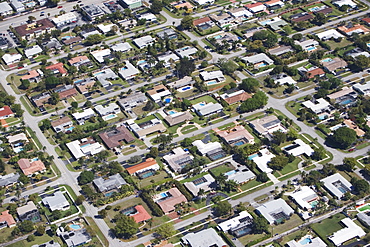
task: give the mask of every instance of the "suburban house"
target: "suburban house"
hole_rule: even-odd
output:
[[[273,134],[273,132],[278,131],[287,132],[286,128],[282,125],[280,120],[274,115],[269,115],[256,120],[250,121],[250,124],[257,133],[264,136]]]
[[[258,26],[256,27],[255,27],[244,30],[244,37],[247,39],[249,39],[253,37],[254,33],[264,30],[265,30],[265,28]]]
[[[266,203],[256,208],[256,211],[264,217],[270,224],[270,225],[275,224],[279,224],[283,221],[289,219],[291,215],[293,215],[294,211],[283,199],[280,198],[275,200]]]
[[[79,125],[84,125],[85,121],[89,120],[92,117],[96,116],[95,112],[90,108],[87,108],[81,112],[73,113],[72,115],[76,121],[77,121]]]
[[[216,188],[215,179],[209,174],[207,174],[200,178],[198,178],[190,182],[185,182],[184,185],[195,197],[198,196],[199,191],[202,190],[203,192],[207,192],[212,190]]]
[[[290,20],[293,22],[297,23],[299,22],[308,21],[314,18],[314,16],[313,15],[306,12],[302,12],[302,13],[295,14],[290,16]]]
[[[306,247],[327,247],[327,244],[319,237],[314,237],[316,238],[311,238],[309,243],[304,246]],[[286,246],[291,247],[303,246],[299,243],[304,240],[292,240],[288,242],[287,241]]]
[[[337,173],[334,174],[319,181],[324,184],[324,186],[331,194],[339,199],[341,199],[343,195],[347,192],[351,192],[352,186],[352,184],[345,179],[341,174]]]
[[[252,231],[253,217],[246,211],[242,211],[236,216],[232,218],[222,222],[218,224],[217,228],[222,231],[224,232],[228,232],[233,235],[239,238],[247,234]]]
[[[201,140],[197,140],[193,142],[192,145],[197,147],[198,151],[204,156],[208,156],[212,161],[225,157],[226,155],[225,151],[222,148],[221,144],[218,142],[209,142],[206,144]]]
[[[1,212],[0,217],[0,229],[7,227],[11,228],[12,227],[16,226],[16,222],[11,214],[9,214],[9,210],[8,210]]]
[[[22,80],[29,80],[31,82],[38,82],[40,78],[43,74],[44,73],[40,70],[39,69],[35,70],[31,70],[27,72],[27,74],[22,76],[21,79]]]
[[[133,131],[138,138],[142,138],[152,133],[159,132],[165,132],[167,129],[160,120],[155,118],[155,119],[148,120],[147,122],[137,124],[131,119],[126,121],[126,124],[131,131]]]
[[[16,33],[23,39],[29,40],[30,39],[36,38],[41,35],[47,32],[52,32],[50,31],[55,30],[55,27],[53,23],[47,18],[43,19],[37,20],[35,22],[28,24],[21,25],[14,28]]]
[[[118,76],[109,68],[102,70],[98,72],[95,72],[93,75],[96,79],[98,81],[102,84],[103,87],[107,87],[111,85],[112,83],[108,80],[114,80],[118,78]]]
[[[153,44],[155,40],[149,35],[147,35],[142,37],[134,39],[133,38],[133,43],[140,49],[142,49],[148,46]]]
[[[175,65],[173,64],[180,60],[180,58],[175,54],[171,51],[169,51],[162,55],[157,56],[157,58],[159,61],[163,61],[163,66],[167,68],[171,67],[171,65]]]
[[[344,125],[351,129],[355,131],[357,136],[360,137],[364,136],[366,134],[364,130],[363,130],[353,121],[349,119],[345,119],[343,122]]]
[[[107,105],[96,105],[94,108],[99,115],[105,120],[110,120],[106,117],[110,116],[111,118],[115,117],[114,115],[121,113],[120,107],[115,103],[111,103]]]
[[[314,209],[319,200],[319,197],[314,190],[307,186],[301,186],[299,189],[290,194],[290,197],[304,210],[310,210]]]
[[[345,5],[348,5],[351,9],[355,9],[357,8],[357,4],[354,1],[350,0],[339,0],[335,1],[336,0],[332,1],[332,4],[340,8],[341,7]]]
[[[315,66],[314,66],[307,69],[303,67],[298,68],[298,72],[302,75],[307,77],[309,79],[315,78],[316,76],[321,77],[323,77],[325,74],[324,70]]]
[[[246,166],[239,165],[237,169],[227,172],[224,174],[227,178],[227,181],[233,180],[239,184],[243,184],[251,180],[256,178],[256,176],[252,171],[248,170],[250,169]]]
[[[242,21],[247,19],[253,16],[253,14],[249,11],[244,8],[233,8],[228,11],[228,13],[236,19],[238,19]]]
[[[248,132],[242,125],[236,125],[236,126],[226,130],[220,130],[217,128],[213,129],[216,133],[218,135],[228,144],[232,146],[240,146],[244,144],[254,144],[254,139],[253,135]]]
[[[225,92],[224,94],[220,95],[221,99],[225,101],[227,104],[231,105],[236,103],[240,103],[252,97],[251,95],[247,93],[243,90],[238,90],[238,91],[230,93]]]
[[[45,102],[46,104],[50,98],[51,97],[49,93],[43,93],[36,95],[30,98],[30,101],[41,111],[45,111],[44,106]]]
[[[116,174],[114,175],[107,177],[109,178],[104,178],[100,177],[93,180],[93,183],[95,186],[101,193],[113,191],[118,189],[123,185],[127,184],[120,174]]]
[[[186,197],[175,187],[174,187],[165,192],[161,192],[161,193],[154,196],[153,199],[160,207],[165,214],[169,213],[174,211],[176,205],[187,201]]]
[[[193,59],[193,57],[192,56],[198,52],[197,48],[190,46],[184,46],[186,47],[179,48],[175,50],[175,53],[181,58],[188,57],[189,59]]]
[[[252,56],[247,57],[243,57],[242,60],[246,62],[248,64],[253,65],[255,69],[259,69],[258,68],[274,64],[274,61],[271,59],[265,54],[264,53],[260,53]]]
[[[306,144],[303,140],[299,139],[296,139],[293,143],[289,145],[282,148],[285,152],[296,157],[304,154],[308,157],[310,157],[314,152],[314,151],[309,144]]]
[[[119,30],[119,28],[116,26],[118,25],[112,24],[98,24],[97,27],[100,31],[101,32],[104,34],[108,33],[109,32],[113,29],[115,28],[113,27],[117,27],[118,29],[116,30]]]
[[[106,149],[103,146],[90,137],[88,138],[84,138],[80,140],[76,140],[68,143],[66,145],[72,154],[75,159],[78,159],[85,156],[90,155],[92,156]]]
[[[6,65],[9,65],[17,63],[21,61],[22,59],[22,55],[17,53],[15,54],[4,54],[2,57],[2,58]]]
[[[264,3],[267,7],[267,8],[275,10],[276,9],[282,8],[285,5],[283,1],[279,0],[270,0],[272,1],[268,1]]]
[[[367,212],[361,212],[356,215],[359,221],[361,221],[361,224],[362,222],[365,226],[369,227],[370,225],[370,211],[365,211]]]
[[[210,5],[215,3],[215,1],[213,0],[193,0],[196,4],[201,5]]]
[[[328,71],[336,75],[335,71],[339,69],[342,69],[347,67],[347,62],[342,59],[338,57],[332,58],[334,59],[329,58],[321,60],[321,63],[324,68]]]
[[[78,95],[78,93],[74,85],[64,85],[56,87],[53,91],[59,94],[59,98],[62,100],[65,99]]]
[[[69,209],[70,207],[70,205],[68,201],[64,195],[61,191],[57,191],[50,195],[46,196],[42,199],[42,203],[46,206],[52,211],[57,210],[65,211]]]
[[[357,83],[353,85],[353,89],[359,93],[360,94],[366,96],[370,95],[370,83],[369,81],[364,84]]]
[[[140,92],[136,92],[134,93],[129,95],[124,98],[118,100],[118,104],[121,106],[124,111],[130,114],[132,113],[132,108],[134,108],[147,102],[148,100],[144,93]]]
[[[137,76],[140,72],[138,69],[127,60],[126,62],[125,60],[125,66],[121,68],[120,68],[118,73],[124,80],[128,80],[132,79]]]
[[[264,11],[266,11],[267,8],[266,7],[262,2],[254,2],[256,3],[246,4],[245,6],[248,10],[254,14]]]
[[[155,103],[161,102],[162,98],[167,96],[171,95],[171,93],[167,88],[167,87],[162,84],[160,84],[155,86],[154,87],[154,88],[150,90],[147,91],[148,96],[154,101],[157,102]]]
[[[178,36],[175,30],[171,28],[165,28],[164,30],[160,31],[157,33],[156,32],[157,37],[158,37],[164,40],[167,38],[171,40],[172,39],[176,39]]]
[[[106,59],[109,60],[110,60],[114,57],[113,56],[110,49],[103,49],[101,50],[91,51],[90,54],[94,57],[96,61],[100,63],[104,63]]]
[[[259,170],[266,173],[272,173],[273,171],[272,169],[268,167],[268,164],[275,155],[268,150],[267,148],[264,148],[259,151],[259,152],[249,156],[248,158],[249,160],[253,160],[256,164]]]
[[[68,247],[74,247],[83,245],[91,241],[92,239],[88,232],[86,228],[84,228],[77,230],[66,231],[61,225],[57,230],[56,233],[57,236],[61,237],[61,238],[67,246]]]
[[[226,79],[222,72],[223,71],[217,70],[219,71],[206,71],[200,72],[200,77],[207,85],[211,85],[212,84],[207,84],[211,81],[216,81],[216,83],[224,82]]]
[[[232,22],[236,19],[234,17],[227,13],[224,13],[220,15],[211,14],[209,17],[221,28],[229,27],[232,26]]]
[[[96,17],[98,17],[102,16],[106,14],[103,9],[99,6],[94,4],[89,4],[91,5],[86,5],[82,7],[81,6],[81,11],[82,9],[84,15],[87,19],[91,21],[95,20]]]
[[[85,78],[83,79],[79,79],[79,80],[74,82],[74,84],[78,90],[81,94],[86,94],[90,92],[90,90],[93,90],[93,88],[96,82],[94,79],[95,78]]]
[[[76,36],[78,37],[73,37],[66,39],[67,38],[62,38],[63,45],[64,44],[68,46],[72,46],[72,45],[81,43],[82,39],[80,36]]]
[[[78,21],[78,17],[72,12],[67,13],[63,14],[51,19],[51,20],[56,26],[57,28],[62,27],[71,23],[77,22]]]
[[[136,14],[136,17],[138,20],[143,19],[147,21],[148,22],[153,22],[157,21],[157,19],[156,15],[152,14],[154,13],[147,12],[146,13],[140,14]]]
[[[214,114],[219,113],[223,111],[223,107],[221,104],[217,103],[209,102],[210,103],[201,102],[192,106],[194,112],[195,112],[200,116],[206,117]]]
[[[259,24],[263,26],[270,27],[274,32],[278,32],[281,31],[284,26],[288,25],[288,23],[282,19],[278,17],[275,17],[264,21],[260,21]]]
[[[198,28],[202,30],[205,30],[210,28],[214,26],[216,24],[209,18],[211,17],[202,17],[204,18],[197,19],[193,21],[193,25]]]
[[[224,241],[217,233],[214,228],[209,228],[196,232],[191,232],[187,234],[183,237],[181,239],[183,246],[196,247],[203,247],[207,246],[212,247],[223,247],[228,246]]]
[[[282,74],[273,75],[269,78],[273,79],[276,84],[281,85],[287,85],[285,84],[292,85],[296,85],[297,83],[293,78],[289,76],[284,73],[280,73]]]
[[[10,173],[6,175],[0,175],[0,186],[3,187],[7,187],[12,185],[18,182],[18,180],[20,176],[20,174],[16,173]]]
[[[344,36],[334,29],[329,29],[331,30],[328,30],[318,34],[317,35],[320,39],[324,41],[332,39],[344,38]]]
[[[70,117],[66,116],[61,118],[60,118],[57,120],[51,121],[51,126],[53,127],[54,131],[58,133],[59,132],[63,132],[72,131],[73,127],[73,123]]]
[[[67,72],[65,68],[64,70],[63,63],[58,63],[45,67],[45,69],[50,70],[54,73],[52,74],[62,74],[60,75],[64,76],[68,73]]]
[[[350,36],[354,33],[362,34],[366,34],[370,32],[370,30],[364,26],[360,24],[354,24],[356,25],[349,24],[351,25],[347,25],[338,27],[338,30],[345,34],[345,35]]]
[[[310,100],[305,101],[301,104],[305,107],[313,111],[314,113],[319,114],[328,110],[330,110],[331,104],[324,99],[322,98],[318,98],[320,99],[315,99],[315,101],[314,102]]]
[[[107,130],[99,134],[99,136],[107,147],[110,149],[121,146],[124,143],[122,142],[129,143],[135,140],[135,139],[131,133],[124,125],[118,127]]]
[[[134,218],[135,222],[137,223],[144,222],[151,219],[152,218],[142,205],[135,205],[137,206],[126,208],[128,209],[121,210],[121,213]]]
[[[345,227],[340,230],[336,232],[334,232],[331,236],[327,237],[337,246],[341,246],[344,242],[346,242],[351,239],[356,238],[360,238],[366,235],[366,232],[350,218],[345,218],[341,220],[341,224]]]
[[[331,102],[335,104],[346,105],[356,102],[357,94],[352,87],[348,87],[346,86],[341,89],[341,90],[328,95],[327,96],[330,100]],[[349,101],[351,101],[350,103],[347,103]]]
[[[80,65],[88,66],[88,67],[92,65],[92,63],[87,56],[77,56],[75,57],[74,57],[69,60],[68,61],[69,65],[77,67],[82,66]]]
[[[94,28],[90,28],[92,29],[89,29],[82,31],[79,33],[82,38],[85,39],[89,36],[99,34],[100,36],[100,32]]]
[[[114,45],[110,47],[113,50],[111,51],[120,52],[126,52],[132,49],[131,45],[127,42],[122,42],[124,43],[119,43]]]
[[[37,55],[43,52],[42,48],[38,45],[33,45],[35,46],[28,47],[24,49],[24,53],[27,58],[32,58]]]
[[[187,76],[183,77],[183,78],[173,82],[168,83],[167,86],[175,89],[179,89],[186,86],[191,86],[195,83],[193,79],[189,76]]]
[[[180,173],[182,169],[186,167],[186,165],[192,164],[194,157],[188,152],[190,151],[185,151],[183,148],[179,147],[176,148],[171,150],[172,153],[168,154],[163,156],[163,158],[169,166],[174,172]]]
[[[44,164],[39,158],[35,158],[30,160],[28,159],[22,158],[17,162],[20,168],[24,174],[25,175],[29,177],[36,173],[42,173],[46,171],[46,168]]]
[[[55,38],[51,38],[51,39],[42,43],[42,47],[43,45],[44,50],[52,50],[52,49],[56,50],[60,50],[62,48],[62,44]]]
[[[133,9],[140,8],[143,4],[141,0],[120,0],[120,1],[123,5],[123,6],[128,8],[132,10]]]
[[[294,52],[293,48],[290,46],[285,45],[281,45],[279,46],[268,50],[268,54],[269,53],[272,55],[280,56],[289,52]]]
[[[294,42],[296,45],[300,45],[304,51],[311,52],[317,50],[317,46],[319,46],[319,45],[318,41],[317,41],[313,39],[306,39],[308,40],[300,41],[295,40]]]
[[[14,152],[18,153],[22,151],[23,150],[23,146],[27,144],[29,141],[25,133],[20,133],[12,136],[8,136],[6,137],[9,143],[13,149]]]
[[[33,201],[28,201],[26,205],[22,206],[17,208],[17,213],[20,220],[23,221],[28,220],[33,222],[34,223],[41,221],[41,217],[36,206],[35,205]]]
[[[139,177],[143,176],[142,175],[146,176],[148,172],[151,172],[153,176],[154,174],[154,172],[160,169],[160,167],[155,159],[151,158],[149,158],[145,161],[143,162],[133,166],[126,168],[127,172],[131,175],[135,175]]]
[[[13,112],[9,106],[2,106],[4,107],[0,108],[0,119],[6,119],[10,117],[14,117],[14,113]]]
[[[184,122],[192,120],[194,118],[192,114],[188,111],[184,111],[186,112],[177,112],[173,114],[168,114],[164,119],[168,124],[169,126],[173,126]]]

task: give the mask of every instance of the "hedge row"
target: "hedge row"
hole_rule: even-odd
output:
[[[181,193],[185,196],[188,201],[191,201],[193,198],[192,194],[185,188],[185,186],[178,181],[176,180],[174,180],[174,183],[175,185]]]
[[[152,212],[154,216],[160,217],[164,215],[163,211],[160,208],[153,200],[149,193],[144,191],[140,195],[144,202],[148,205]]]

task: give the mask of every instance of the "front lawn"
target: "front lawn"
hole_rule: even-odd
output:
[[[220,174],[224,174],[229,171],[233,170],[232,166],[227,164],[222,164],[224,165],[221,165],[211,169],[210,172],[214,177],[216,177],[220,175]]]
[[[312,224],[311,227],[314,231],[322,240],[331,245],[331,243],[328,239],[327,237],[331,235],[333,233],[343,228],[340,224],[340,221],[345,218],[345,215],[339,213],[324,220],[318,223]]]
[[[198,103],[202,102],[211,103],[209,102],[218,103],[212,96],[208,95],[207,95],[205,96],[204,96],[191,100],[191,103],[194,105]]]

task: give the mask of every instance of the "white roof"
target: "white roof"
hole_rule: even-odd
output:
[[[0,5],[0,14],[10,12],[14,11],[13,10],[10,5],[6,2],[1,2]]]
[[[93,116],[91,115],[95,116],[95,112],[90,108],[85,109],[83,112],[80,113],[78,111],[77,113],[73,113],[72,115],[76,120],[86,118],[84,117]]]
[[[33,46],[28,48],[24,50],[25,55],[28,59],[29,58],[33,56],[42,52],[43,51],[41,47],[37,45],[35,45]]]
[[[175,51],[181,58],[185,57],[189,57],[190,59],[191,55],[194,55],[198,50],[194,47],[188,46],[187,46],[180,48],[175,50]]]
[[[202,80],[207,81],[211,80],[216,79],[220,81],[226,80],[225,79],[225,78],[222,72],[223,71],[217,70],[219,71],[204,71],[200,73],[200,76],[204,79]]]
[[[149,45],[153,43],[154,41],[154,40],[150,35],[146,35],[148,36],[144,36],[139,38],[134,39],[133,41],[140,49]]]
[[[22,140],[28,141],[27,137],[25,133],[21,133],[11,136],[9,136],[5,137],[7,138],[9,143],[12,143]]]
[[[76,159],[78,159],[85,156],[85,155],[81,150],[80,145],[80,141],[78,140],[76,140],[71,142],[66,144],[66,145],[75,158]]]
[[[120,111],[120,110],[119,106],[115,103],[110,103],[110,104],[106,106],[100,105],[95,106],[95,110],[102,116],[104,116],[111,113],[115,112]]]
[[[336,232],[331,236],[329,238],[336,246],[340,246],[343,243],[353,238],[358,237],[362,237],[366,235],[366,234],[362,228],[355,223],[349,218],[345,218],[341,220],[341,223],[346,227]]]
[[[258,211],[265,217],[267,221],[271,224],[275,223],[276,220],[280,220],[274,217],[276,214],[283,213],[288,216],[289,216],[294,213],[294,211],[283,199],[279,198],[279,199],[271,201],[268,202],[257,208],[255,209]]]
[[[101,34],[98,32],[100,31],[94,30],[90,32],[88,32],[81,34],[84,38],[86,38],[91,35],[97,34]]]
[[[7,65],[12,64],[16,62],[21,60],[22,56],[21,54],[4,54],[2,58]]]
[[[235,11],[229,11],[228,13],[234,17],[235,18],[246,16],[247,17],[252,17],[253,15],[252,13],[244,8],[238,8],[240,9],[235,9]]]
[[[97,25],[98,29],[102,32],[105,33],[109,33],[107,32],[111,31],[112,27],[117,25],[113,24],[110,24],[106,25],[102,24],[98,24],[100,25]]]
[[[317,102],[316,104],[309,100],[306,101],[302,103],[305,107],[310,109],[314,112],[316,113],[324,110],[330,106],[330,103],[325,100],[326,99],[320,98],[315,101]]]
[[[283,147],[284,150],[288,153],[294,156],[298,156],[304,154],[308,155],[306,156],[311,156],[314,152],[314,150],[307,144],[300,139],[296,139],[293,143],[293,144]],[[294,146],[294,148],[287,150],[286,149]]]
[[[75,20],[77,19],[77,16],[72,12],[68,12],[70,13],[66,13],[55,18],[52,18],[52,20],[57,26],[59,23],[63,23]]]
[[[310,202],[318,197],[318,196],[310,187],[306,186],[302,186],[299,190],[291,194],[291,196],[301,208],[306,209],[311,209],[312,207],[312,205],[310,203]]]
[[[255,178],[257,176],[245,166],[243,167],[238,167],[238,170],[236,170],[228,172],[227,176],[227,180],[233,180],[240,184],[248,181]]]
[[[269,64],[270,65],[274,63],[275,62],[266,55],[267,54],[262,53],[251,56],[242,58],[242,60],[243,60],[249,63],[254,64],[261,62],[265,62]]]
[[[249,217],[252,219],[254,218],[246,211],[243,211],[239,213],[239,215],[231,219],[230,219],[218,224],[218,226],[221,230],[225,232],[230,230],[231,229],[236,227],[241,223],[240,220],[244,218]]]
[[[312,238],[312,236],[310,236],[311,238],[311,242],[306,244],[303,246],[302,245],[300,242],[301,241],[304,239],[305,239],[309,236],[304,236],[304,237],[300,239],[303,239],[298,241],[292,240],[286,243],[287,246],[289,247],[326,247],[327,245],[322,239],[318,237]]]
[[[205,116],[221,110],[223,109],[223,106],[221,104],[217,103],[216,104],[212,102],[206,103],[204,103],[200,102],[200,103],[193,105],[193,109],[194,109],[198,112],[203,116]]]
[[[223,240],[217,233],[213,228],[209,228],[196,233],[189,233],[183,237],[181,238],[184,242],[189,244],[189,246],[194,247],[198,247],[215,246],[220,247],[227,246],[227,245]]]
[[[99,50],[90,52],[99,63],[103,63],[104,62],[104,58],[105,56],[109,56],[111,54],[111,50],[109,49],[102,49],[104,50]]]
[[[112,46],[111,49],[114,51],[118,51],[125,52],[131,49],[132,49],[132,48],[128,42],[123,42],[125,43],[120,43]]]
[[[221,144],[218,142],[210,142],[206,144],[201,140],[197,140],[193,142],[192,145],[197,147],[199,151],[202,155],[206,155],[209,152],[218,149],[222,148]]]
[[[170,62],[172,58],[173,62],[179,61],[180,59],[177,55],[171,52],[170,53],[162,55],[157,57],[159,61],[164,61],[164,65],[165,67],[169,67],[171,64]]]
[[[298,83],[291,77],[289,76],[285,76],[287,77],[283,77],[275,80],[275,83],[279,83],[279,85],[282,85],[287,84],[294,85]]]
[[[214,3],[214,0],[195,0],[193,1],[200,5],[208,4],[212,3],[210,4]]]
[[[355,8],[357,5],[356,3],[351,0],[341,0],[333,2],[333,4],[338,5],[340,7],[344,5],[347,5],[351,7],[351,8]]]
[[[267,8],[266,7],[265,5],[258,5],[260,6],[256,6],[249,8],[248,8],[251,12],[255,13],[263,11]]]
[[[61,191],[57,191],[52,195],[48,196],[42,199],[42,202],[49,207],[51,211],[58,210],[62,210],[66,207],[69,206],[69,203]]]
[[[353,90],[354,88],[357,92],[358,91],[363,94],[366,95],[370,93],[370,81],[366,82],[365,84],[361,84],[357,83],[354,85],[353,86]]]
[[[352,184],[344,178],[341,174],[338,173],[334,174],[319,181],[322,182],[323,182],[327,190],[328,190],[334,195],[340,199],[347,191],[351,191]]]
[[[300,45],[303,49],[309,46],[315,46],[319,45],[318,41],[317,41],[313,39],[309,39],[301,42],[296,40],[295,42],[294,40],[295,44]]]
[[[125,60],[125,66],[119,69],[119,73],[123,79],[128,80],[126,79],[130,79],[137,74],[138,74],[141,72],[135,67],[127,60],[126,62]]]
[[[145,19],[147,21],[153,21],[157,20],[157,18],[154,14],[150,13],[146,13],[141,15],[140,16],[139,14],[138,19]]]
[[[258,155],[258,156],[252,158],[252,159],[256,164],[259,169],[263,172],[270,173],[274,170],[270,169],[267,164],[268,164],[275,155],[271,153],[270,152],[268,149],[264,148],[259,151],[259,154],[261,154],[261,156]]]
[[[215,179],[209,174],[207,174],[202,177],[196,180],[200,182],[194,183],[194,181],[189,182],[185,182],[184,184],[191,193],[195,196],[197,196],[200,189],[202,189],[206,192],[211,190],[211,187],[210,187],[215,181]],[[203,181],[200,181],[201,180]]]
[[[322,39],[326,40],[332,38],[336,38],[334,39],[341,37],[343,38],[344,36],[337,31],[338,30],[332,29],[330,30],[328,30],[318,34],[316,35],[321,39]]]

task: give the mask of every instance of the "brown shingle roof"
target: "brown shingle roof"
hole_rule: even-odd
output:
[[[49,19],[45,18],[46,19],[37,20],[36,22],[29,24],[25,24],[14,28],[17,33],[22,37],[27,35],[28,34],[32,34],[36,32],[36,31],[45,30],[52,28],[54,28],[54,25]]]
[[[310,79],[315,77],[317,75],[322,75],[326,73],[320,68],[317,68],[312,70],[307,72],[308,79],[309,77]]]
[[[69,89],[59,93],[60,100],[61,99],[63,99],[71,97],[78,94],[77,90],[74,88],[70,88],[72,89]]]
[[[172,126],[183,122],[192,120],[193,118],[192,114],[190,112],[186,111],[187,112],[183,112],[183,114],[175,114],[174,116],[170,115],[168,115],[163,119],[171,126]]]
[[[76,37],[61,41],[66,45],[68,45],[81,42],[82,40],[82,38],[78,36],[79,37]]]
[[[242,102],[252,97],[251,95],[245,92],[238,94],[231,97],[230,97],[223,99],[230,105],[238,102]]]
[[[70,117],[66,116],[64,117],[63,117],[57,120],[52,121],[51,124],[53,127],[56,127],[60,125],[71,121]]]
[[[125,141],[127,143],[134,141],[135,139],[129,130],[124,126],[121,126],[114,129],[109,130],[99,134],[100,138],[102,139],[105,144],[109,149],[119,146],[121,141]]]

